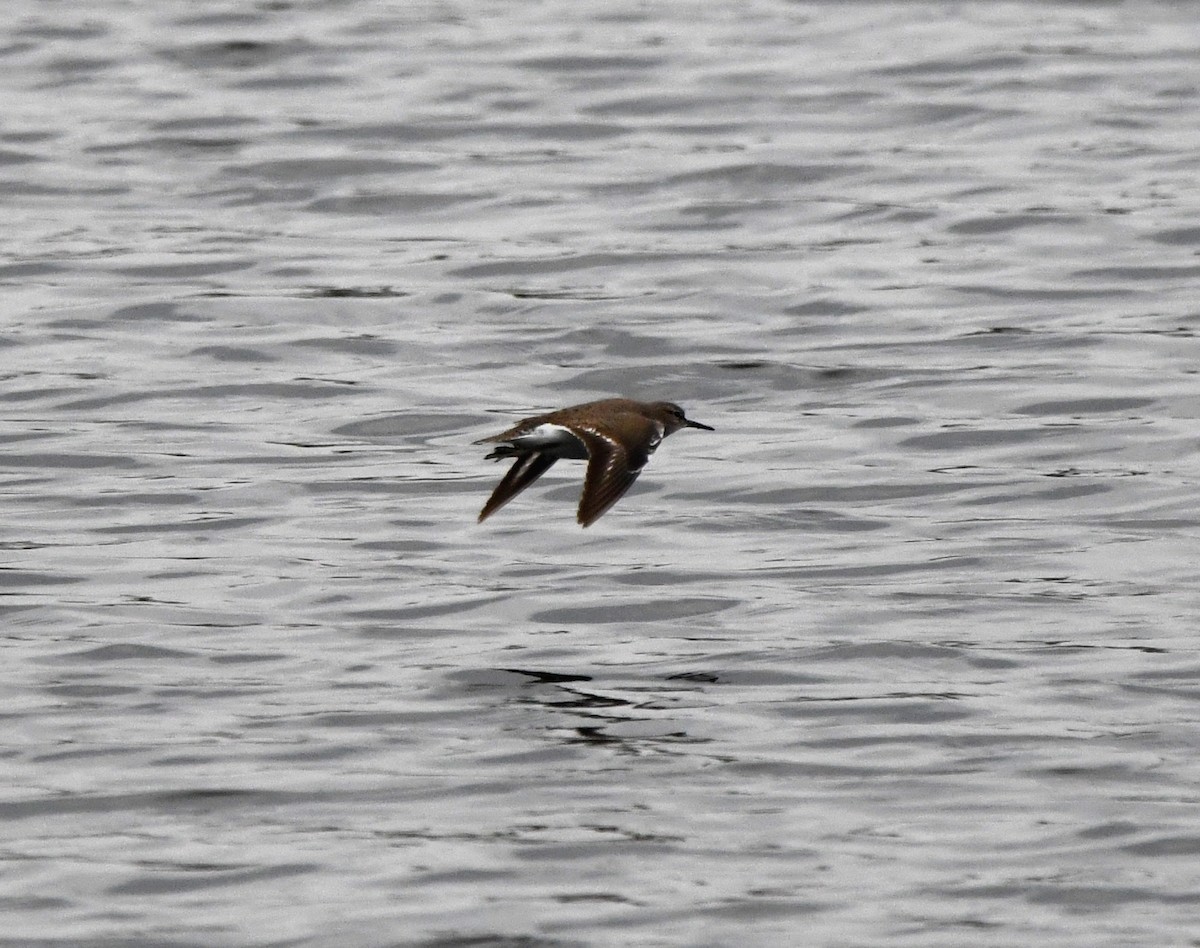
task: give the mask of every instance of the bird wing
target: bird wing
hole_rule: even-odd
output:
[[[558,459],[552,454],[540,452],[531,452],[519,456],[494,490],[478,516],[478,521],[481,522],[494,513],[541,477]]]
[[[611,433],[584,426],[576,426],[576,432],[587,448],[589,460],[577,515],[578,522],[585,527],[589,526],[622,497],[635,481],[662,439],[662,426],[652,420],[639,415],[630,414],[622,417],[617,424],[610,424]]]

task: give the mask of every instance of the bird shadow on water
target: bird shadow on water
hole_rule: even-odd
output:
[[[530,734],[543,733],[567,745],[603,746],[622,755],[639,755],[676,746],[706,744],[713,739],[695,734],[694,723],[681,720],[683,711],[708,702],[702,695],[702,686],[717,681],[716,675],[672,674],[649,681],[529,668],[509,667],[456,671],[446,676],[459,687],[477,696],[483,694],[493,699],[496,710],[504,709],[525,719],[520,727]]]

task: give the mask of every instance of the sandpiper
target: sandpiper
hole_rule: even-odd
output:
[[[663,438],[684,427],[714,431],[710,426],[686,418],[683,409],[671,402],[642,402],[621,398],[610,398],[569,407],[523,420],[500,434],[474,442],[498,444],[485,459],[517,459],[485,504],[478,518],[481,523],[542,476],[559,459],[577,459],[589,461],[576,519],[585,528],[594,522],[630,488]]]

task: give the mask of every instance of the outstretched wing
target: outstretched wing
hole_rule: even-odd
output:
[[[554,455],[541,452],[531,452],[519,456],[494,490],[478,516],[478,521],[481,522],[494,513],[542,476],[558,460]]]
[[[604,431],[577,425],[576,432],[587,448],[589,459],[583,490],[577,514],[577,521],[585,528],[593,523],[625,494],[633,484],[663,437],[662,426],[652,420],[639,415],[630,414],[621,417],[617,423],[607,425]]]

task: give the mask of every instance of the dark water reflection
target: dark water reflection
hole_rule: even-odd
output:
[[[0,157],[9,226],[0,231],[7,319],[1,336],[0,599],[6,658],[3,945],[1072,945],[1191,944],[1200,897],[1197,738],[1197,313],[1198,30],[1183,6],[752,3],[724,7],[315,3],[296,5],[15,5],[0,45],[6,98]],[[673,438],[623,502],[585,533],[572,522],[582,472],[568,463],[481,528],[474,519],[497,474],[469,442],[522,413],[613,394],[673,398],[719,430]]]

